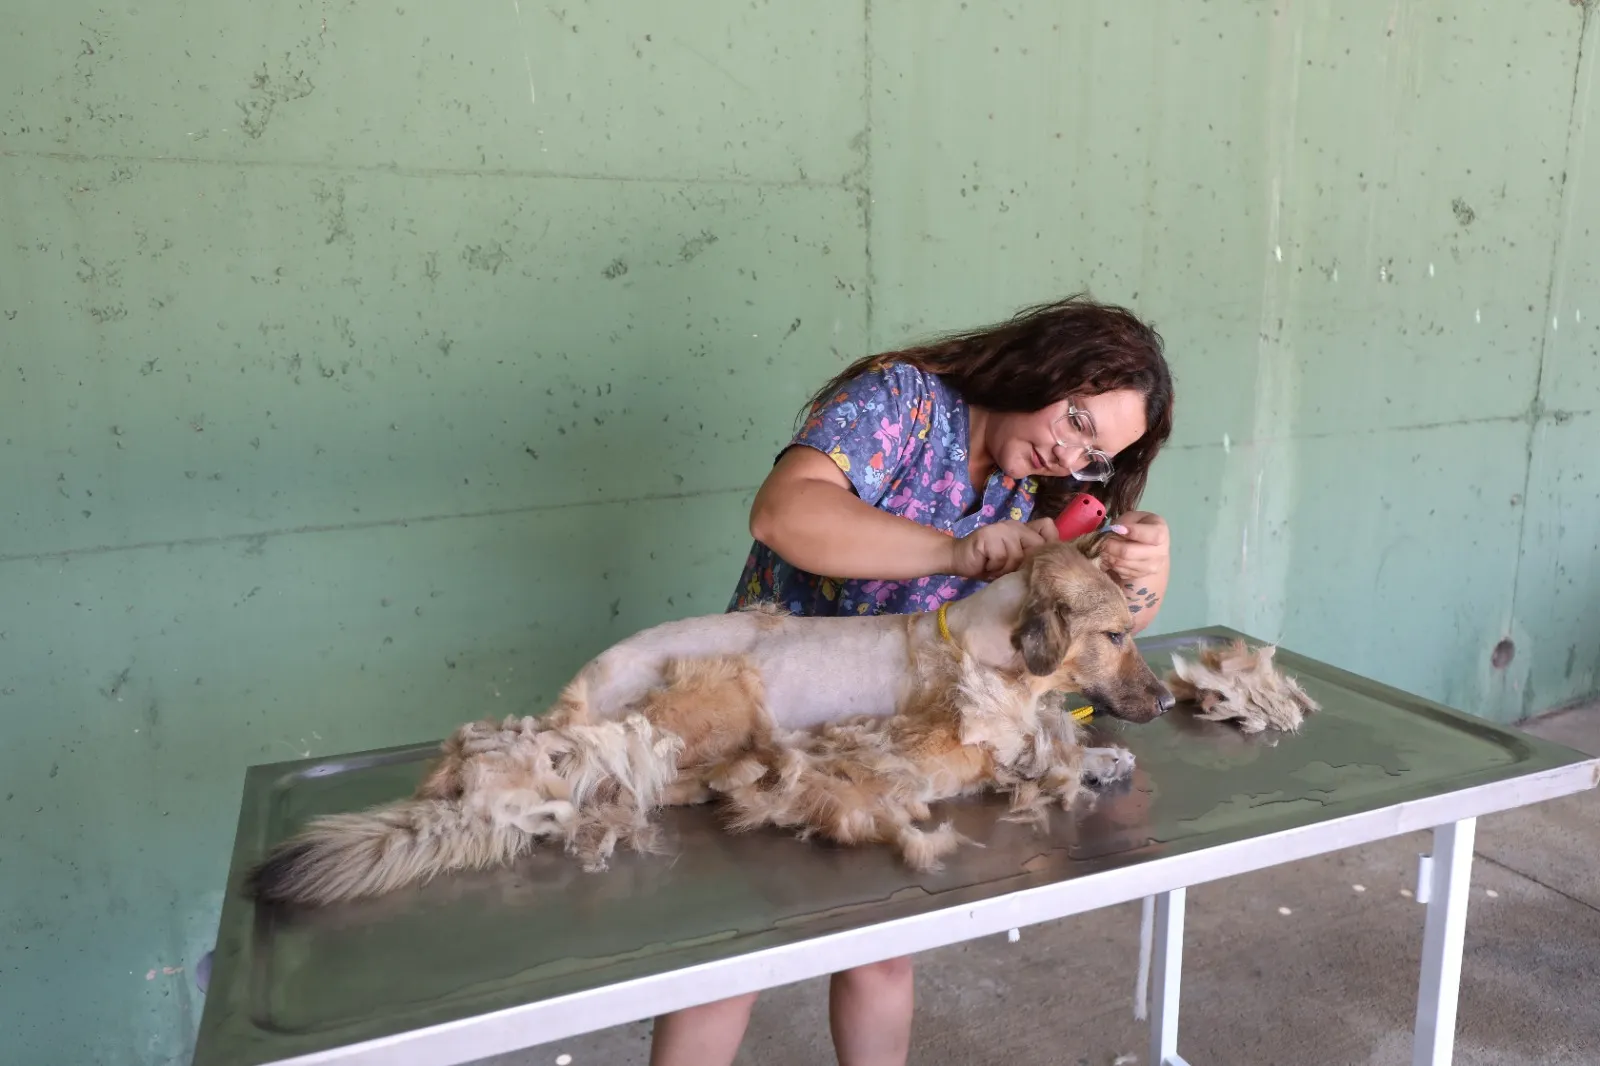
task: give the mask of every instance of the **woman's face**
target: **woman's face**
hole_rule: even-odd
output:
[[[1145,397],[1137,391],[1126,389],[1093,395],[1072,396],[1033,413],[993,413],[987,426],[988,450],[998,468],[1014,479],[1038,475],[1056,477],[1080,474],[1090,480],[1103,480],[1096,451],[1111,459],[1135,442],[1146,432]]]

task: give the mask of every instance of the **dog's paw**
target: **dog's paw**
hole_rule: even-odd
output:
[[[716,792],[728,793],[755,784],[769,771],[767,765],[754,756],[747,756],[719,767],[705,780],[710,789]]]
[[[1082,777],[1087,782],[1104,784],[1123,780],[1131,776],[1135,766],[1135,758],[1130,750],[1123,748],[1102,747],[1085,749],[1082,767]]]

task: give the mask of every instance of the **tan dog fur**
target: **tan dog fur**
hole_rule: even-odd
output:
[[[411,799],[364,812],[322,817],[276,849],[249,877],[249,888],[259,899],[317,905],[386,892],[445,872],[503,864],[542,840],[559,841],[590,870],[601,870],[619,843],[647,853],[660,848],[649,815],[662,805],[717,802],[733,832],[775,825],[843,844],[891,843],[912,868],[929,869],[962,841],[947,825],[923,830],[932,803],[993,788],[1010,794],[1013,818],[1040,819],[1051,805],[1069,806],[1085,777],[1111,779],[1130,772],[1133,758],[1124,750],[1084,748],[1055,694],[1080,691],[1102,712],[1137,723],[1166,712],[1173,699],[1133,646],[1131,615],[1115,583],[1080,544],[1039,548],[1019,569],[947,609],[951,641],[942,639],[935,615],[798,618],[768,608],[682,620],[648,629],[609,648],[579,671],[545,715],[465,724],[443,743],[441,757]]]

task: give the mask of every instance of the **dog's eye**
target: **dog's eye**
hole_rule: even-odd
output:
[[[1105,633],[1108,639],[1115,647],[1121,647],[1124,643],[1126,634],[1114,631]]]

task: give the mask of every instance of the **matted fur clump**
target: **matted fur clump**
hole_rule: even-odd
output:
[[[1244,733],[1257,733],[1269,728],[1289,732],[1299,731],[1305,715],[1321,709],[1294,679],[1281,672],[1274,663],[1275,646],[1267,645],[1251,650],[1243,640],[1236,640],[1226,647],[1209,646],[1201,650],[1198,660],[1193,662],[1173,654],[1173,668],[1165,680],[1179,702],[1199,705],[1194,716],[1211,721],[1235,721]]]
[[[920,872],[939,870],[944,857],[971,840],[956,832],[948,821],[928,829],[916,824],[931,819],[931,803],[994,790],[1010,797],[1008,819],[1046,827],[1051,806],[1068,809],[1081,790],[1086,762],[1073,719],[1054,701],[1041,700],[1023,686],[991,676],[969,657],[952,654],[928,668],[938,679],[934,695],[915,716],[855,717],[771,738],[769,746],[722,770],[717,789],[725,827],[734,834],[769,827],[794,830],[801,840],[816,837],[847,846],[875,843],[892,845],[908,868]],[[1100,759],[1088,770],[1109,776]]]

